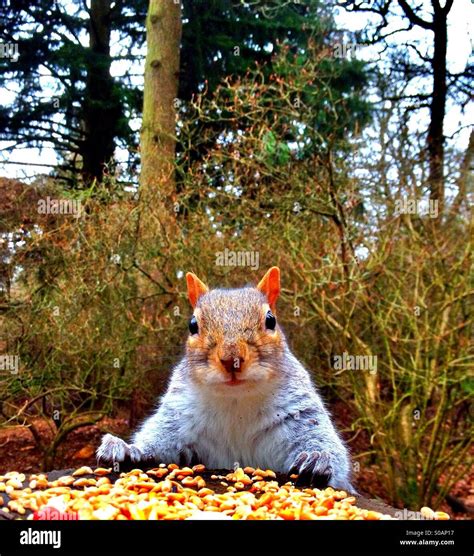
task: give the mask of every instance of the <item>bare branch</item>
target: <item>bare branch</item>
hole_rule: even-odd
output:
[[[432,21],[428,22],[418,16],[408,3],[406,0],[398,0],[400,5],[404,12],[407,17],[412,24],[417,25],[425,29],[430,30],[434,30],[434,26]]]

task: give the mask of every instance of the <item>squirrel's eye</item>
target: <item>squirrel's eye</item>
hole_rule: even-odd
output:
[[[271,311],[272,310],[269,310],[266,315],[265,323],[265,327],[270,330],[274,330],[276,326],[276,318]]]
[[[191,334],[197,334],[198,332],[198,325],[196,317],[193,315],[190,320],[189,323],[189,330]]]

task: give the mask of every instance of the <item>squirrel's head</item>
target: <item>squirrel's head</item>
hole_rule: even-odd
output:
[[[239,289],[221,289],[209,290],[205,284],[191,272],[186,275],[188,292],[188,296],[194,311],[189,323],[189,335],[187,343],[187,357],[192,378],[199,386],[212,388],[216,393],[235,396],[248,395],[267,389],[270,382],[278,380],[278,359],[282,356],[285,344],[285,340],[276,319],[276,302],[280,292],[280,270],[273,266],[265,275],[256,287],[247,287]]]

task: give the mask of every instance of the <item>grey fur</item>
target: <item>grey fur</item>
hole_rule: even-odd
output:
[[[186,354],[173,371],[168,388],[154,412],[133,435],[130,444],[111,435],[105,436],[97,452],[98,459],[109,461],[123,461],[127,456],[133,460],[148,459],[167,462],[190,462],[193,456],[210,468],[232,468],[235,462],[245,466],[268,468],[281,472],[294,471],[308,477],[317,487],[327,481],[334,487],[352,491],[350,480],[350,462],[347,449],[337,432],[316,388],[313,384],[307,371],[290,351],[283,335],[282,345],[263,344],[258,347],[260,369],[272,368],[277,378],[268,383],[255,383],[255,387],[229,395],[222,396],[211,387],[204,387],[193,380],[192,368],[209,366],[206,350],[193,351],[189,346]],[[205,334],[211,347],[216,330],[231,344],[239,337],[253,343],[261,323],[260,315],[265,298],[256,288],[244,288],[237,290],[213,290],[201,297],[197,305],[201,312],[200,333]]]

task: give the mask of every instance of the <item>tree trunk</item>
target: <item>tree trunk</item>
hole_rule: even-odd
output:
[[[150,0],[147,18],[147,52],[145,68],[143,119],[140,147],[141,155],[141,165],[140,188],[143,195],[158,193],[168,197],[173,195],[175,189],[173,172],[174,166],[176,137],[175,136],[175,108],[178,91],[181,30],[181,9],[180,0]]]
[[[474,130],[471,130],[468,146],[465,152],[461,165],[458,180],[457,179],[458,192],[451,208],[452,214],[455,215],[460,211],[463,204],[468,204],[467,199],[468,193],[470,193],[472,189],[472,184],[473,178],[472,169],[474,158]]]
[[[121,113],[120,103],[114,91],[114,84],[110,72],[111,65],[110,46],[111,23],[110,18],[111,0],[91,0],[89,27],[89,37],[90,51],[87,63],[87,77],[84,110],[84,124],[85,138],[81,146],[81,153],[83,160],[83,177],[86,184],[90,184],[93,180],[102,181],[104,173],[104,166],[113,158],[115,146],[115,139],[118,123]]]
[[[430,199],[438,201],[439,214],[443,214],[444,198],[444,133],[443,126],[446,108],[447,86],[446,80],[447,76],[446,60],[447,44],[447,13],[439,6],[438,2],[434,2],[435,7],[433,20],[434,42],[434,53],[431,62],[433,70],[433,90],[430,111],[430,121],[427,138],[429,161],[429,177]]]

